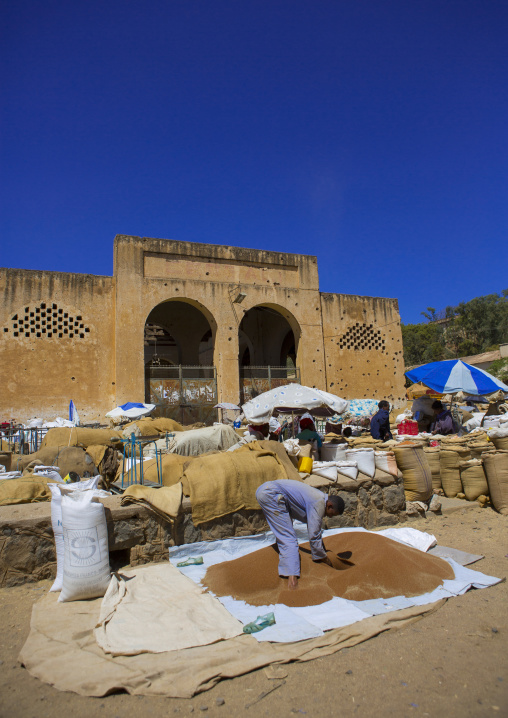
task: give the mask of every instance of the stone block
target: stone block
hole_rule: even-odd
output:
[[[381,510],[384,504],[383,499],[383,494],[381,489],[378,485],[374,484],[370,492],[370,497],[372,502],[377,509]]]
[[[359,500],[363,505],[365,507],[369,506],[370,500],[370,496],[366,489],[362,487],[360,487],[358,493],[358,498]]]
[[[405,510],[405,497],[403,487],[400,483],[399,485],[391,486],[383,488],[383,498],[386,511],[390,513],[396,513]]]

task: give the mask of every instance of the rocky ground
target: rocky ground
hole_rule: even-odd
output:
[[[50,586],[49,580],[38,583],[0,590],[0,612],[2,623],[0,642],[0,715],[4,718],[51,718],[62,715],[78,718],[136,718],[141,715],[159,716],[197,714],[226,717],[242,715],[255,716],[281,716],[304,715],[315,718],[335,715],[383,718],[403,716],[444,716],[477,717],[508,714],[508,587],[506,582],[484,590],[474,590],[450,600],[440,609],[416,623],[397,631],[393,630],[331,656],[306,663],[283,666],[274,675],[265,669],[219,684],[214,689],[188,700],[114,695],[97,699],[60,692],[32,677],[16,660],[28,633],[32,605]],[[439,544],[486,556],[471,568],[490,575],[505,577],[508,572],[508,518],[469,503],[454,513],[411,520],[408,525],[435,534]],[[78,663],[68,667],[69,671],[81,671]]]

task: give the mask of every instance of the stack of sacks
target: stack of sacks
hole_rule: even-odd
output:
[[[483,464],[487,480],[491,501],[496,511],[504,515],[508,515],[508,450],[497,450],[495,451],[486,453],[483,457]]]
[[[129,438],[132,433],[138,436],[153,436],[161,434],[184,431],[184,427],[176,421],[163,417],[154,418],[146,417],[129,423],[123,426],[122,431],[124,438]]]
[[[406,500],[411,501],[415,501],[428,502],[432,495],[432,478],[431,471],[422,447],[410,443],[397,446],[394,451],[398,468],[402,471],[403,481]]]

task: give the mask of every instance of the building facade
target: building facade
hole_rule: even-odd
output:
[[[104,413],[128,401],[150,401],[157,404],[157,413],[188,422],[217,418],[211,407],[218,402],[240,403],[268,388],[292,381],[327,390],[345,398],[386,398],[397,405],[404,400],[404,371],[398,300],[368,297],[319,292],[317,257],[223,246],[119,235],[115,237],[113,277],[44,271],[0,269],[0,334],[1,417],[25,422],[37,416],[48,420],[65,415],[71,398],[78,409],[82,422],[104,421]]]

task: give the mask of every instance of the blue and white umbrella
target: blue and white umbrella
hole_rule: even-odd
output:
[[[151,413],[155,407],[155,404],[146,404],[138,402],[127,402],[126,404],[118,406],[106,414],[106,417],[113,418],[125,417],[126,418],[136,419]]]
[[[421,382],[426,386],[441,394],[453,394],[461,391],[468,394],[481,395],[487,395],[499,391],[508,392],[508,386],[487,372],[463,362],[459,359],[428,363],[405,373],[411,382]]]

